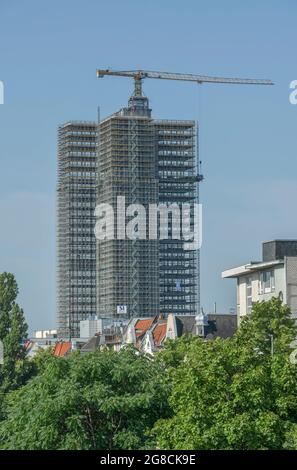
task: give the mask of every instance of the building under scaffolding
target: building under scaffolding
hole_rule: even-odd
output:
[[[97,198],[97,203],[107,203],[116,208],[118,196],[124,196],[126,204],[142,204],[147,210],[149,204],[181,205],[187,203],[192,205],[198,201],[199,166],[197,160],[196,135],[195,121],[152,120],[147,97],[143,96],[140,84],[136,82],[134,93],[127,106],[100,123],[98,170],[99,184]],[[150,240],[147,226],[146,231],[147,240],[98,240],[97,245],[97,311],[99,315],[116,317],[120,315],[126,317],[154,316],[158,314],[196,314],[199,310],[199,250],[185,250],[184,239],[172,239],[172,213],[169,224],[168,239]],[[193,209],[191,215],[191,225],[193,229]],[[114,226],[117,234],[117,219]]]
[[[199,165],[197,144],[196,140],[197,134],[195,122],[191,121],[160,120],[153,123],[156,130],[156,137],[158,157],[159,193],[159,203],[169,206],[187,204],[191,205],[191,229],[194,230],[194,217],[193,210],[194,204],[199,202]],[[199,257],[199,250],[185,250],[185,240],[181,239],[170,239],[160,240],[159,254],[160,308],[161,313],[167,316],[170,313],[181,315],[194,315],[198,313],[200,308]]]
[[[59,335],[65,337],[79,337],[79,322],[96,313],[96,241],[94,233],[95,220],[94,215],[96,201],[97,151],[97,124],[92,122],[69,122],[60,126],[58,132],[58,172],[57,195],[57,256],[58,260],[57,267],[57,319]]]
[[[148,99],[140,95],[133,95],[129,101],[129,105],[100,123],[100,128],[98,168],[98,191],[97,198],[98,204],[107,203],[116,209],[119,196],[125,199],[125,207],[134,204],[141,204],[147,212],[148,204],[158,204],[158,185],[157,162],[154,127],[150,116],[151,112],[148,105]],[[119,217],[115,217],[114,227],[116,235],[114,240],[97,240],[97,313],[102,316],[121,317],[152,316],[159,314],[159,245],[158,240],[148,240],[148,226],[141,239],[127,239],[124,232],[119,238],[118,233]],[[124,229],[126,224],[124,219]]]
[[[199,173],[197,158],[197,129],[194,121],[152,120],[148,100],[137,87],[127,106],[99,123],[93,122],[69,122],[59,127],[58,160],[58,185],[57,189],[58,205],[57,247],[58,261],[58,326],[60,336],[79,336],[79,322],[95,314],[104,317],[135,317],[174,313],[180,315],[196,314],[199,310],[199,250],[184,250],[184,239],[172,239],[172,218],[169,217],[169,239],[149,240],[149,226],[146,226],[145,239],[128,240],[125,236],[118,237],[118,217],[114,219],[115,240],[96,240],[94,233],[96,219],[94,213],[96,204],[106,203],[117,209],[118,196],[125,197],[125,207],[131,204],[142,204],[147,211],[149,204],[192,204],[198,201]]]

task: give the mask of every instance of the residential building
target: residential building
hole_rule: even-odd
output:
[[[273,297],[280,297],[283,301],[283,303],[288,305],[294,318],[297,318],[297,240],[275,240],[262,243],[262,261],[252,261],[244,265],[231,269],[227,270],[222,273],[222,278],[232,278],[237,280],[237,310],[238,322],[243,317],[251,312],[253,302],[270,300]]]
[[[60,126],[58,132],[58,172],[57,195],[57,319],[59,336],[65,338],[79,337],[79,322],[96,313],[96,241],[94,233],[95,220],[94,213],[96,202],[97,164],[97,124],[93,122],[70,121]]]
[[[82,339],[86,339],[90,338],[94,336],[98,333],[102,333],[103,330],[106,326],[111,324],[111,319],[109,318],[99,318],[96,316],[89,318],[85,320],[80,321],[80,338]]]
[[[202,313],[199,315],[178,315],[169,314],[165,319],[162,315],[151,318],[134,318],[130,320],[124,331],[122,340],[123,344],[132,344],[142,352],[153,354],[161,349],[167,339],[174,340],[185,335],[198,336],[206,340],[216,339],[217,337],[226,338],[233,336],[237,328],[237,322],[236,315],[228,314],[212,314],[206,315]]]
[[[166,337],[169,339],[176,339],[184,335],[198,336],[207,339],[215,339],[216,337],[227,338],[233,336],[237,328],[237,322],[236,315],[228,314],[219,314],[215,313],[206,315],[202,313],[195,316],[184,316],[168,315]]]
[[[223,339],[229,338],[233,336],[237,329],[237,318],[236,314],[232,313],[227,314],[211,313],[207,315],[209,327],[212,331],[206,332],[206,337],[209,339],[219,337]]]
[[[26,340],[24,344],[25,350],[26,352],[26,356],[28,359],[32,359],[36,354],[50,347],[51,346],[47,344],[43,344],[41,345],[37,342],[30,340]]]
[[[56,343],[60,341],[58,337],[56,329],[50,329],[46,330],[35,330],[32,337],[24,341],[24,346],[26,350],[26,355],[30,358],[34,357],[37,352],[48,349],[54,347]]]
[[[34,333],[34,338],[37,339],[49,339],[56,338],[57,336],[57,330],[55,329],[51,329],[47,330],[35,330]]]
[[[72,349],[72,342],[70,341],[60,341],[55,344],[53,348],[52,354],[57,357],[64,357],[71,353]]]
[[[154,317],[142,318],[133,318],[130,320],[123,333],[123,344],[129,344],[134,345],[136,348],[141,349],[141,346],[144,336],[157,321],[158,320],[158,316]]]
[[[151,326],[151,328],[147,330],[142,340],[141,344],[141,348],[142,352],[146,353],[151,355],[160,350],[163,346],[166,339],[167,323],[167,319],[161,318]]]
[[[122,328],[116,325],[112,325],[112,326],[104,328],[102,332],[98,333],[87,341],[81,348],[81,353],[83,354],[93,352],[98,349],[104,349],[108,348],[118,352],[121,348],[123,344],[122,337],[123,332]]]

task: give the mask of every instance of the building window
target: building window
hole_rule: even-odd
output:
[[[247,313],[251,313],[252,307],[252,281],[251,277],[247,277],[249,278],[246,278],[246,307]]]
[[[263,294],[270,293],[275,291],[275,284],[274,273],[273,269],[268,271],[264,271],[260,273],[259,282],[259,294]]]

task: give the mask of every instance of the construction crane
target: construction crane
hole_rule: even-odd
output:
[[[223,84],[250,85],[275,85],[272,81],[268,79],[235,78],[231,78],[191,74],[176,73],[156,71],[139,70],[117,71],[109,69],[96,69],[97,78],[102,78],[106,76],[116,76],[132,78],[134,79],[134,97],[142,97],[142,81],[146,78],[166,80],[172,80],[194,82],[198,84],[208,83]],[[203,176],[201,175],[197,175],[197,181],[203,181]]]
[[[97,69],[97,77],[102,78],[105,76],[118,76],[132,78],[134,79],[135,87],[135,96],[142,96],[142,82],[145,78],[169,80],[196,82],[198,84],[206,83],[227,84],[250,85],[271,85],[275,84],[271,80],[265,79],[235,78],[227,78],[221,77],[190,74],[175,73],[155,71],[136,70],[120,71],[116,71],[109,69]]]
[[[142,89],[142,83],[144,79],[149,78],[153,79],[170,80],[193,82],[199,84],[208,83],[238,85],[271,85],[275,84],[271,80],[265,79],[237,78],[230,78],[214,76],[210,76],[191,74],[175,73],[155,71],[139,70],[135,70],[117,71],[109,69],[97,69],[96,73],[98,78],[102,78],[106,76],[112,76],[125,77],[134,79],[134,92],[133,97],[140,100],[143,96]],[[199,182],[203,180],[203,177],[198,170],[197,175],[191,179],[197,182],[197,202],[199,202]],[[200,262],[199,249],[198,251],[198,283],[199,285],[200,273]],[[197,284],[197,292],[198,306],[200,306],[200,286]],[[200,164],[200,162],[198,158],[198,168]],[[135,285],[135,297],[136,295],[136,283]],[[188,182],[191,177],[188,177]]]

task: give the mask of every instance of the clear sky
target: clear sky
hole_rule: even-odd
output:
[[[296,78],[297,0],[251,0],[247,2],[235,0],[108,0],[59,0],[0,0],[0,78],[5,84],[5,102],[0,107],[0,271],[6,270],[15,273],[20,289],[19,301],[24,308],[31,329],[55,326],[55,202],[57,125],[67,120],[95,120],[99,104],[103,118],[125,104],[133,88],[129,79],[108,78],[97,80],[95,74],[96,68],[132,69],[137,68],[156,70],[257,78],[270,78],[276,82],[275,87],[259,87],[216,85],[201,85],[178,82],[146,80],[143,88],[150,101],[155,118],[194,119],[200,121],[200,152],[205,180],[201,189],[204,217],[201,275],[202,301],[205,310],[211,310],[215,300],[219,312],[226,312],[235,305],[235,285],[233,280],[221,280],[221,270],[260,258],[261,241],[276,238],[297,238],[296,204],[297,196],[296,124],[297,108],[289,103],[289,83]]]

